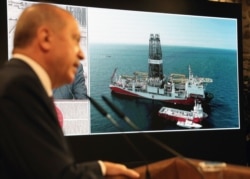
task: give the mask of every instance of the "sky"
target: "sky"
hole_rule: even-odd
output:
[[[219,18],[195,16],[180,15],[163,13],[143,12],[119,10],[100,8],[87,8],[88,13],[87,17],[88,41],[90,43],[103,43],[107,44],[110,43],[133,44],[144,44],[148,46],[150,34],[160,34],[161,45],[191,46],[196,47],[204,47],[226,49],[237,49],[237,20],[228,18]],[[14,19],[17,18],[16,9],[10,12]],[[9,33],[10,39],[12,39],[12,33]],[[13,44],[9,44],[10,47]]]
[[[164,45],[192,46],[199,47],[205,47],[229,49],[237,49],[237,20],[228,18],[217,18],[196,16],[192,16],[172,14],[147,12],[142,12],[97,8],[96,8],[88,8],[88,31],[89,43],[109,43],[148,44],[150,34],[160,34],[161,44]]]

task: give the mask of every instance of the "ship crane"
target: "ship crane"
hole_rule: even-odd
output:
[[[195,77],[193,75],[190,65],[189,66],[189,81],[195,82],[200,84],[207,83],[212,83],[213,81],[213,79],[209,78]]]

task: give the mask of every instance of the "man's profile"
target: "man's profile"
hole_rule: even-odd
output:
[[[22,12],[16,24],[14,36],[14,45],[11,59],[2,66],[0,70],[0,145],[0,178],[53,179],[63,179],[86,178],[95,179],[107,176],[115,176],[124,175],[133,178],[138,178],[140,174],[122,164],[98,160],[78,163],[75,159],[66,140],[58,120],[52,97],[54,89],[73,82],[80,62],[84,57],[84,53],[79,45],[81,36],[78,24],[74,17],[66,10],[51,4],[42,3],[38,3],[30,6]]]

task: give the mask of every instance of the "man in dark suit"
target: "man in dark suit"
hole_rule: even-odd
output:
[[[80,36],[80,32],[77,23],[71,14],[65,10],[55,6],[47,4],[35,4],[25,9],[21,15],[16,25],[14,40],[13,58],[3,66],[0,71],[0,174],[0,178],[9,178],[52,179],[61,178],[65,179],[82,178],[92,178],[90,179],[102,178],[108,175],[114,176],[119,175],[124,175],[135,178],[139,177],[138,173],[121,164],[118,164],[106,161],[97,161],[82,163],[77,163],[70,151],[58,122],[52,99],[52,89],[73,82],[79,64],[79,60],[85,57],[79,46]]]
[[[64,85],[60,87],[53,90],[53,95],[54,99],[87,99],[86,94],[87,94],[87,90],[85,82],[85,78],[83,72],[83,67],[81,63],[80,63],[76,73],[75,78],[73,82],[74,83]]]

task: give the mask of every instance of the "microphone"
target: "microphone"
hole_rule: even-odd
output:
[[[100,105],[92,98],[86,94],[85,95],[94,107],[105,117],[118,129],[121,131],[122,131],[122,129],[115,119],[100,106],[102,105]]]
[[[204,176],[202,172],[189,160],[181,154],[167,145],[156,138],[152,137],[153,136],[146,134],[148,133],[141,133],[140,131],[140,134],[147,139],[155,144],[156,144],[168,152],[169,152],[175,156],[179,157],[180,158],[184,161],[185,161],[197,171],[201,177],[202,178],[204,178]],[[127,116],[112,103],[107,97],[103,96],[102,97],[103,99],[108,106],[122,119],[131,127],[135,130],[137,130],[141,131],[137,125]]]
[[[102,96],[102,97],[106,104],[108,104],[109,107],[121,118],[135,130],[141,130],[137,127],[138,126],[134,124],[125,114],[121,111],[110,101],[104,96]]]
[[[123,128],[121,128],[117,121],[103,108],[92,98],[86,94],[85,95],[97,110],[113,124],[116,128],[122,132],[124,132]],[[150,172],[149,172],[147,159],[145,157],[131,141],[128,137],[127,135],[122,135],[126,141],[130,146],[137,154],[145,163],[146,169],[145,173],[146,179],[151,179]]]

